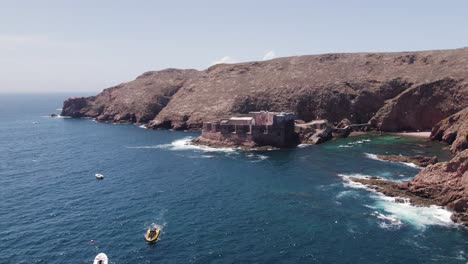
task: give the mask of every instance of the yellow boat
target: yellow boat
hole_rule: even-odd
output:
[[[160,234],[160,230],[161,229],[152,227],[148,229],[145,235],[145,239],[146,241],[151,243],[157,241],[158,238]]]

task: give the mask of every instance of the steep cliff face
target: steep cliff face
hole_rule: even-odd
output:
[[[98,120],[120,122],[118,121],[137,122],[146,123],[155,117],[168,103],[176,92],[189,80],[198,76],[199,72],[195,70],[188,70],[166,69],[166,70],[154,72],[147,72],[138,77],[133,81],[125,83],[106,89],[96,96],[85,98],[81,97],[68,99],[65,103],[61,115],[67,116],[80,117],[85,116],[94,117]]]
[[[331,122],[337,122],[345,118],[354,123],[365,123],[372,119],[372,123],[384,130],[414,130],[429,129],[440,120],[468,106],[468,87],[464,80],[468,80],[468,47],[462,49],[418,52],[330,54],[279,58],[267,61],[216,65],[204,71],[182,70],[167,70],[145,74],[134,81],[105,90],[95,97],[87,98],[85,103],[79,100],[67,102],[70,107],[64,109],[63,115],[96,117],[101,120],[124,120],[134,122],[149,122],[149,127],[162,127],[178,129],[193,129],[200,128],[202,122],[234,114],[260,110],[297,112],[299,118],[308,121],[319,118],[327,119]]]
[[[451,145],[450,150],[454,153],[461,151],[468,148],[468,107],[455,114],[450,116],[436,124],[433,128],[431,134],[431,139],[436,140],[443,141]]]
[[[344,118],[348,118],[354,123],[367,123],[386,103],[399,106],[386,114],[381,114],[379,119],[385,123],[396,123],[395,128],[385,125],[383,129],[429,129],[437,122],[460,109],[464,105],[468,105],[467,87],[461,80],[468,75],[468,65],[463,58],[468,58],[468,49],[406,53],[386,53],[332,54],[283,58],[262,62],[255,62],[230,65],[216,65],[204,72],[202,76],[181,89],[155,119],[153,125],[174,123],[176,128],[182,126],[191,128],[199,127],[202,121],[236,113],[260,110],[281,111],[295,111],[299,118],[308,121],[318,118],[325,118],[332,122],[337,122]],[[420,118],[435,101],[443,110],[432,117]],[[414,117],[407,120],[395,118],[404,109],[403,104],[411,104],[406,106],[406,111],[412,112]],[[398,96],[409,89],[407,96]],[[431,93],[438,96],[429,101]],[[456,97],[459,93],[464,96]]]
[[[453,217],[455,221],[459,221],[468,224],[468,149],[461,152],[449,162],[442,162],[428,167],[424,169],[409,183],[408,187],[411,192],[419,196],[433,198],[438,204],[446,206],[455,212]]]
[[[438,122],[444,118],[458,111],[468,103],[468,84],[462,81],[449,78],[444,79],[438,80],[411,87],[386,103],[371,120],[372,125],[383,131],[422,130],[429,130]]]

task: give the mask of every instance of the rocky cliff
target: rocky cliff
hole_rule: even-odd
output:
[[[416,177],[410,181],[399,183],[401,182],[387,181],[376,177],[368,178],[351,178],[352,181],[363,183],[373,189],[392,197],[402,197],[409,198],[411,203],[416,205],[425,206],[433,204],[444,206],[453,211],[452,218],[454,222],[460,223],[468,226],[468,149],[458,153],[452,160],[446,162],[442,162],[431,165],[421,170]]]
[[[468,57],[468,48],[461,49],[417,52],[330,54],[280,58],[267,61],[215,65],[203,71],[170,69],[156,72],[145,73],[133,81],[110,88],[93,97],[68,99],[64,105],[62,115],[78,117],[85,116],[95,117],[100,120],[140,122],[148,122],[150,127],[161,127],[179,129],[198,129],[204,121],[233,114],[259,110],[282,111],[295,111],[299,118],[308,121],[318,118],[327,119],[331,122],[338,122],[345,117],[354,123],[365,123],[369,121],[376,127],[385,131],[430,129],[442,119],[468,106]]]
[[[465,109],[441,121],[434,126],[431,132],[431,139],[436,140],[443,141],[451,145],[450,150],[454,153],[461,151],[468,148],[468,108]]]
[[[455,213],[452,217],[455,221],[464,223],[468,225],[468,150],[464,150],[458,154],[451,160],[448,162],[441,162],[423,169],[419,174],[408,183],[408,188],[410,192],[419,196],[431,198],[435,200],[438,204],[446,206],[455,212]]]
[[[201,72],[194,70],[165,69],[167,70],[147,72],[138,77],[133,81],[115,86],[104,90],[96,96],[86,97],[71,98],[65,101],[61,115],[75,117],[94,117],[98,120],[105,121],[122,122],[120,121],[145,123],[151,120],[168,104],[171,99],[186,82],[198,76]]]

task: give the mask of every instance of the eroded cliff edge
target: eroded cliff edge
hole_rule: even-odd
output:
[[[468,48],[461,49],[415,52],[331,54],[279,58],[267,61],[215,65],[203,71],[170,69],[146,73],[140,76],[136,80],[106,89],[96,96],[84,98],[73,98],[66,101],[61,115],[77,117],[92,117],[105,121],[122,121],[146,123],[152,128],[195,129],[201,128],[202,122],[231,115],[263,110],[276,111],[291,111],[297,113],[299,119],[310,121],[317,118],[327,119],[331,122],[337,122],[345,118],[354,123],[365,123],[370,121],[374,126],[384,131],[415,130],[429,130],[439,121],[468,106],[468,58]]]

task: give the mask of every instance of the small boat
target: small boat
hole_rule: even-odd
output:
[[[157,241],[158,238],[160,234],[160,229],[155,227],[150,227],[147,231],[145,235],[145,240],[148,242],[152,243],[156,241]]]
[[[104,175],[102,174],[96,173],[98,174],[95,174],[96,179],[104,179]]]
[[[108,264],[108,258],[106,254],[104,253],[99,253],[95,258],[93,264]]]

